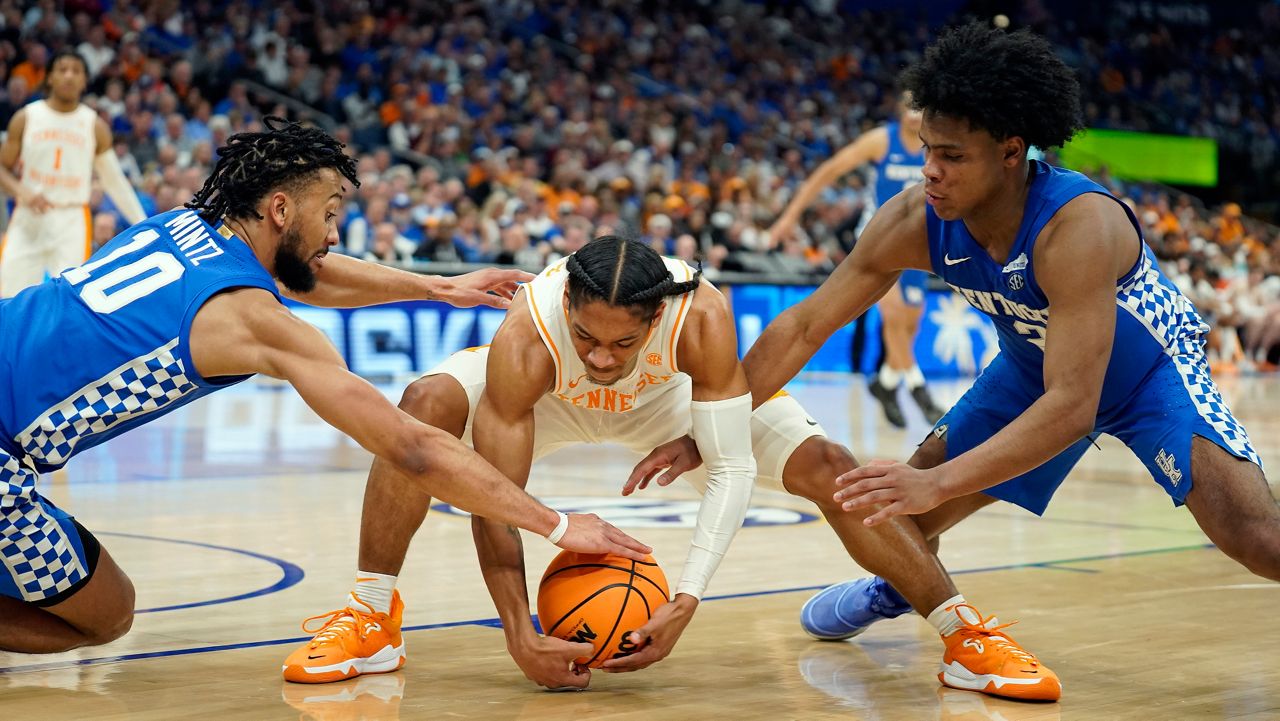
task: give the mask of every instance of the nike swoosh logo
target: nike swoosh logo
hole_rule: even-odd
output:
[[[307,657],[309,660],[313,660],[323,658],[326,656],[322,654],[323,655],[316,655],[314,656],[310,655]]]
[[[817,422],[811,419],[806,418],[806,422],[810,425],[813,426],[817,426],[818,424]]]
[[[944,263],[948,266],[955,265],[969,260],[972,256],[968,256],[956,259],[951,259],[948,255],[944,255]]]

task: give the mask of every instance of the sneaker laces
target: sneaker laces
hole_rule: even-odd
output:
[[[310,648],[316,648],[323,644],[336,641],[340,636],[349,631],[355,631],[363,642],[368,636],[363,629],[367,627],[367,619],[375,613],[374,609],[358,597],[352,594],[356,602],[368,609],[367,613],[350,606],[308,618],[302,622],[303,632],[315,634],[310,643]],[[313,630],[310,626],[313,621],[322,621],[321,625]]]
[[[1022,648],[1008,636],[1001,631],[1006,628],[1016,624],[1016,620],[1007,623],[995,625],[988,625],[997,620],[994,615],[983,618],[978,610],[969,604],[957,604],[946,609],[957,613],[962,625],[956,633],[964,633],[969,637],[977,636],[990,641],[992,645],[1021,661],[1035,665],[1040,663],[1034,655]],[[976,623],[969,622],[958,612],[960,608],[967,608],[980,620]]]

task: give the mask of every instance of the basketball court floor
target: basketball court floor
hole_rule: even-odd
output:
[[[291,390],[250,383],[214,396],[88,453],[44,482],[43,491],[95,532],[137,585],[138,615],[131,634],[107,646],[42,657],[0,653],[0,719],[573,719],[1019,719],[1280,719],[1280,651],[1274,619],[1280,587],[1253,576],[1211,548],[1185,509],[1174,509],[1134,457],[1112,438],[1088,453],[1042,520],[1007,504],[986,508],[943,538],[942,556],[970,601],[1004,621],[1020,620],[1010,633],[1058,672],[1065,686],[1061,704],[1023,704],[940,688],[935,675],[942,647],[931,627],[914,615],[879,624],[855,641],[823,644],[806,638],[796,622],[801,603],[819,587],[860,574],[812,506],[774,491],[756,492],[751,513],[682,641],[667,660],[637,674],[595,676],[587,693],[549,693],[532,686],[509,659],[475,560],[467,518],[439,505],[430,513],[401,576],[410,663],[401,672],[321,686],[293,686],[280,680],[281,660],[302,640],[301,619],[340,607],[353,576],[367,453],[314,417]],[[608,447],[582,447],[555,455],[535,467],[529,489],[555,507],[598,512],[651,545],[671,581],[678,579],[697,506],[695,494],[679,484],[623,499],[617,492],[635,459]],[[818,377],[792,387],[795,394],[835,438],[850,445],[859,458],[905,458],[927,429],[917,413],[907,433],[888,428],[856,377]],[[1280,467],[1280,377],[1221,378],[1221,386],[1275,475]],[[535,584],[556,548],[526,534],[529,580]],[[938,400],[955,401],[968,381],[937,384]]]

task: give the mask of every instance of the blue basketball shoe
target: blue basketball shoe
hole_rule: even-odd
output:
[[[839,583],[822,590],[808,600],[801,609],[801,626],[809,635],[818,640],[837,641],[857,636],[878,620],[898,617],[913,610],[909,603],[885,581],[877,576]]]

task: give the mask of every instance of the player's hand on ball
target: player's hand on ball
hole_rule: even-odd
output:
[[[576,689],[586,688],[590,684],[591,669],[575,663],[574,659],[594,655],[592,644],[571,642],[551,636],[538,636],[520,644],[508,645],[509,653],[528,679],[551,690]]]
[[[518,289],[519,283],[531,281],[534,276],[524,271],[509,269],[488,268],[451,278],[435,278],[434,294],[437,299],[459,308],[466,308],[476,306],[485,306],[503,309],[509,307],[511,300]]]
[[[647,623],[629,635],[627,640],[641,648],[634,653],[607,661],[600,667],[607,672],[630,672],[645,668],[665,658],[671,651],[692,618],[699,601],[688,594],[677,594],[674,600],[659,607]]]
[[[622,490],[622,495],[629,495],[638,489],[644,489],[658,472],[666,469],[665,473],[657,477],[657,485],[667,486],[682,474],[696,468],[703,463],[694,440],[687,435],[657,447],[646,456],[633,470]]]
[[[652,548],[640,542],[594,514],[568,514],[569,525],[563,536],[556,545],[564,549],[578,552],[596,554],[611,553],[633,560],[642,561],[652,552]]]
[[[841,504],[844,511],[881,507],[862,521],[865,525],[873,526],[894,516],[923,513],[937,506],[945,499],[936,473],[932,470],[920,470],[904,463],[884,460],[875,460],[837,477],[836,484],[842,488],[834,494],[834,499]]]

